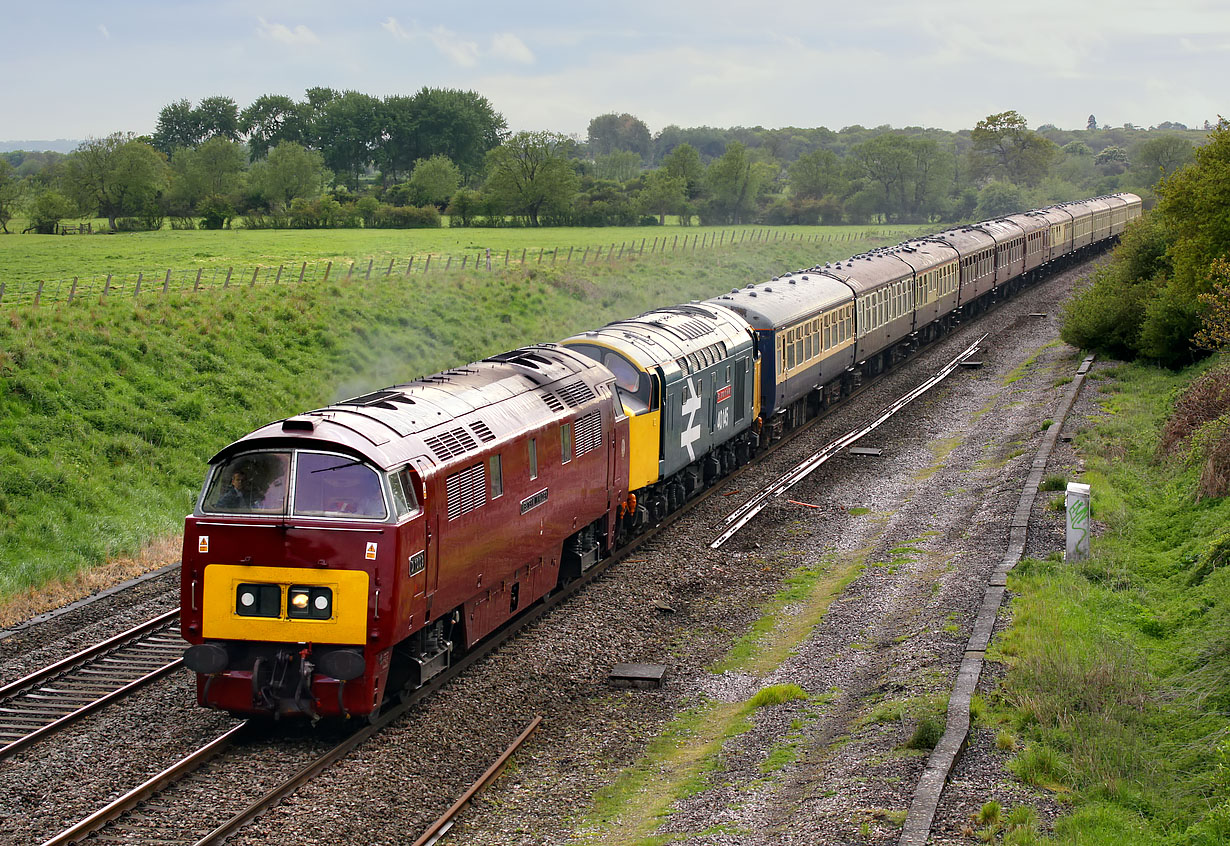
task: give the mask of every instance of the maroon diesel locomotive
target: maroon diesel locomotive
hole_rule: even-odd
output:
[[[184,663],[196,673],[199,703],[236,713],[317,717],[370,715],[378,709],[385,690],[422,683],[447,667],[454,652],[471,646],[561,583],[580,574],[614,545],[621,511],[627,510],[628,420],[614,394],[614,377],[604,366],[565,347],[540,344],[267,425],[223,449],[211,461],[205,487],[185,527],[181,589],[181,632],[190,645]]]

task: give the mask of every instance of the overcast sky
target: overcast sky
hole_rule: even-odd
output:
[[[599,4],[542,0],[490,3],[359,0],[64,1],[46,4],[4,0],[0,77],[0,140],[100,137],[119,130],[151,133],[163,105],[225,94],[242,108],[264,93],[302,97],[307,87],[322,86],[377,95],[412,93],[424,86],[472,89],[487,97],[513,129],[547,129],[584,136],[590,118],[610,111],[635,113],[654,133],[670,123],[686,126],[933,126],[952,130],[970,127],[989,113],[1015,109],[1030,123],[1082,129],[1090,112],[1103,124],[1147,126],[1170,120],[1196,126],[1230,112],[1230,4],[1208,0],[1161,2],[1082,0],[1006,3],[977,0],[895,0],[730,2],[726,0],[636,0]]]

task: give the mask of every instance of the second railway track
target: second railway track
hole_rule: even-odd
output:
[[[182,664],[183,641],[177,631],[179,613],[174,609],[54,664],[0,687],[0,760],[25,749],[85,716],[178,669]]]

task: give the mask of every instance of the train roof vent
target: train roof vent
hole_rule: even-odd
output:
[[[286,419],[282,423],[283,431],[314,431],[315,421],[310,417],[302,415]]]
[[[337,405],[346,405],[366,407],[371,406],[379,406],[391,409],[395,408],[392,401],[414,403],[400,391],[388,390],[382,390],[338,402]]]
[[[579,380],[557,388],[557,392],[569,406],[575,408],[594,398],[594,393],[588,384]]]
[[[436,455],[440,459],[444,461],[463,454],[477,448],[478,444],[464,428],[457,428],[426,439],[425,443]]]
[[[495,439],[495,436],[487,424],[481,420],[470,423],[471,430],[479,437],[480,441],[485,443]]]
[[[559,398],[552,392],[544,390],[539,395],[551,411],[556,412],[561,412],[564,407]]]

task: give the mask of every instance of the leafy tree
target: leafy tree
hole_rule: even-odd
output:
[[[686,194],[689,199],[695,199],[702,190],[705,172],[700,156],[697,150],[688,143],[681,143],[662,159],[662,167],[669,176],[684,178],[686,185]]]
[[[1066,156],[1073,157],[1089,157],[1093,155],[1093,150],[1084,142],[1079,140],[1075,140],[1065,145],[1061,148],[1061,152]]]
[[[980,220],[989,220],[1020,212],[1025,210],[1025,201],[1019,187],[1008,183],[998,181],[989,183],[979,192],[978,203],[975,210],[975,216]]]
[[[225,197],[237,195],[242,187],[247,157],[241,145],[220,136],[214,136],[196,148],[178,148],[172,156],[173,178],[169,194],[173,201],[191,208],[207,196]]]
[[[301,144],[307,142],[310,105],[297,103],[286,95],[263,95],[242,111],[240,118],[241,130],[246,134],[251,157],[255,160],[265,157],[272,146],[283,141],[290,141]]]
[[[474,92],[454,89],[433,89],[424,87],[411,99],[414,118],[413,128],[419,142],[415,158],[428,158],[434,155],[443,155],[456,164],[466,178],[475,177],[482,170],[487,153],[498,147],[507,135],[507,125],[502,115],[495,111],[487,99]]]
[[[651,148],[651,136],[645,123],[634,116],[626,113],[620,114],[610,113],[593,118],[590,122],[588,129],[588,141],[590,153],[595,159],[620,151],[635,152],[644,162],[649,159]]]
[[[841,161],[833,151],[821,149],[801,155],[788,169],[788,180],[791,194],[797,197],[816,199],[838,192],[845,181],[842,172]]]
[[[1191,299],[1208,290],[1208,269],[1215,259],[1230,255],[1230,203],[1230,122],[1221,119],[1216,129],[1209,134],[1207,143],[1195,150],[1193,164],[1174,173],[1159,189],[1159,201],[1156,211],[1169,223],[1171,235],[1168,255],[1173,263],[1174,279]]]
[[[222,95],[203,98],[195,110],[203,141],[217,136],[229,141],[237,141],[240,136],[240,117],[237,105],[233,99]]]
[[[626,182],[635,178],[641,170],[642,159],[640,155],[632,151],[616,151],[596,157],[594,165],[594,174],[597,179],[619,182]]]
[[[401,174],[410,174],[417,162],[432,157],[424,153],[419,132],[417,131],[414,98],[403,94],[384,97],[380,113],[383,139],[376,151],[376,162],[385,181],[396,181]]]
[[[330,176],[320,153],[306,148],[294,142],[284,141],[273,147],[264,160],[254,164],[249,171],[249,183],[265,200],[273,211],[286,211],[294,199],[318,197]]]
[[[1012,110],[991,115],[980,121],[971,132],[971,165],[976,179],[1002,178],[1016,184],[1035,185],[1046,173],[1057,152],[1056,145],[1044,137],[1027,129],[1026,120],[1018,113]]]
[[[1098,127],[1096,118],[1094,114],[1089,114],[1087,122],[1087,131],[1096,131]]]
[[[514,212],[525,214],[531,226],[538,226],[540,215],[547,211],[565,209],[578,189],[579,179],[567,156],[571,143],[565,136],[556,133],[523,131],[516,134],[487,154],[489,174],[486,185],[487,192],[495,200]]]
[[[664,168],[652,171],[645,175],[643,187],[637,195],[636,201],[642,213],[657,215],[660,224],[665,223],[665,214],[682,214],[687,204],[687,182],[683,176],[673,176]]]
[[[1135,156],[1135,165],[1145,175],[1151,185],[1173,173],[1193,160],[1194,156],[1194,147],[1190,141],[1178,135],[1165,135],[1145,141],[1136,149]]]
[[[1198,296],[1203,309],[1201,320],[1202,325],[1195,338],[1197,345],[1208,350],[1230,350],[1230,260],[1219,258],[1212,263],[1209,274],[1209,291]]]
[[[450,225],[468,226],[479,211],[480,199],[478,192],[467,188],[460,188],[452,197],[446,211],[450,218]]]
[[[110,229],[115,232],[117,216],[140,214],[152,206],[168,185],[170,171],[164,155],[131,133],[115,133],[102,139],[90,139],[82,143],[65,161],[65,181],[83,208],[93,207],[109,220]]]
[[[5,234],[9,234],[7,223],[14,217],[16,209],[24,191],[23,181],[17,176],[16,169],[7,159],[0,159],[0,228]]]
[[[460,170],[446,157],[441,154],[416,162],[408,183],[412,202],[416,205],[432,205],[443,208],[456,192],[462,180]]]
[[[358,188],[359,177],[372,162],[382,136],[381,104],[378,99],[356,91],[347,91],[326,104],[314,125],[325,164],[339,175],[345,174],[346,185],[353,190]],[[331,214],[320,218],[332,220]]]
[[[1105,173],[1117,174],[1122,173],[1127,169],[1129,162],[1128,154],[1123,148],[1116,145],[1111,145],[1098,152],[1094,157],[1094,163],[1100,167]]]
[[[169,156],[176,148],[195,148],[203,139],[203,130],[200,123],[200,116],[187,99],[182,99],[166,106],[160,111],[152,141],[153,147]]]
[[[727,223],[738,224],[742,222],[754,206],[761,193],[768,185],[776,169],[770,164],[761,160],[741,142],[732,142],[722,156],[710,163],[705,175],[705,183],[712,197],[710,206],[716,217]]]
[[[862,173],[881,186],[882,194],[878,207],[887,219],[903,220],[925,220],[942,207],[947,180],[944,168],[945,161],[934,139],[885,132],[851,148],[851,157]]]
[[[54,234],[61,219],[77,216],[77,208],[71,200],[58,192],[49,190],[42,192],[35,197],[27,210],[31,224],[37,234]]]

